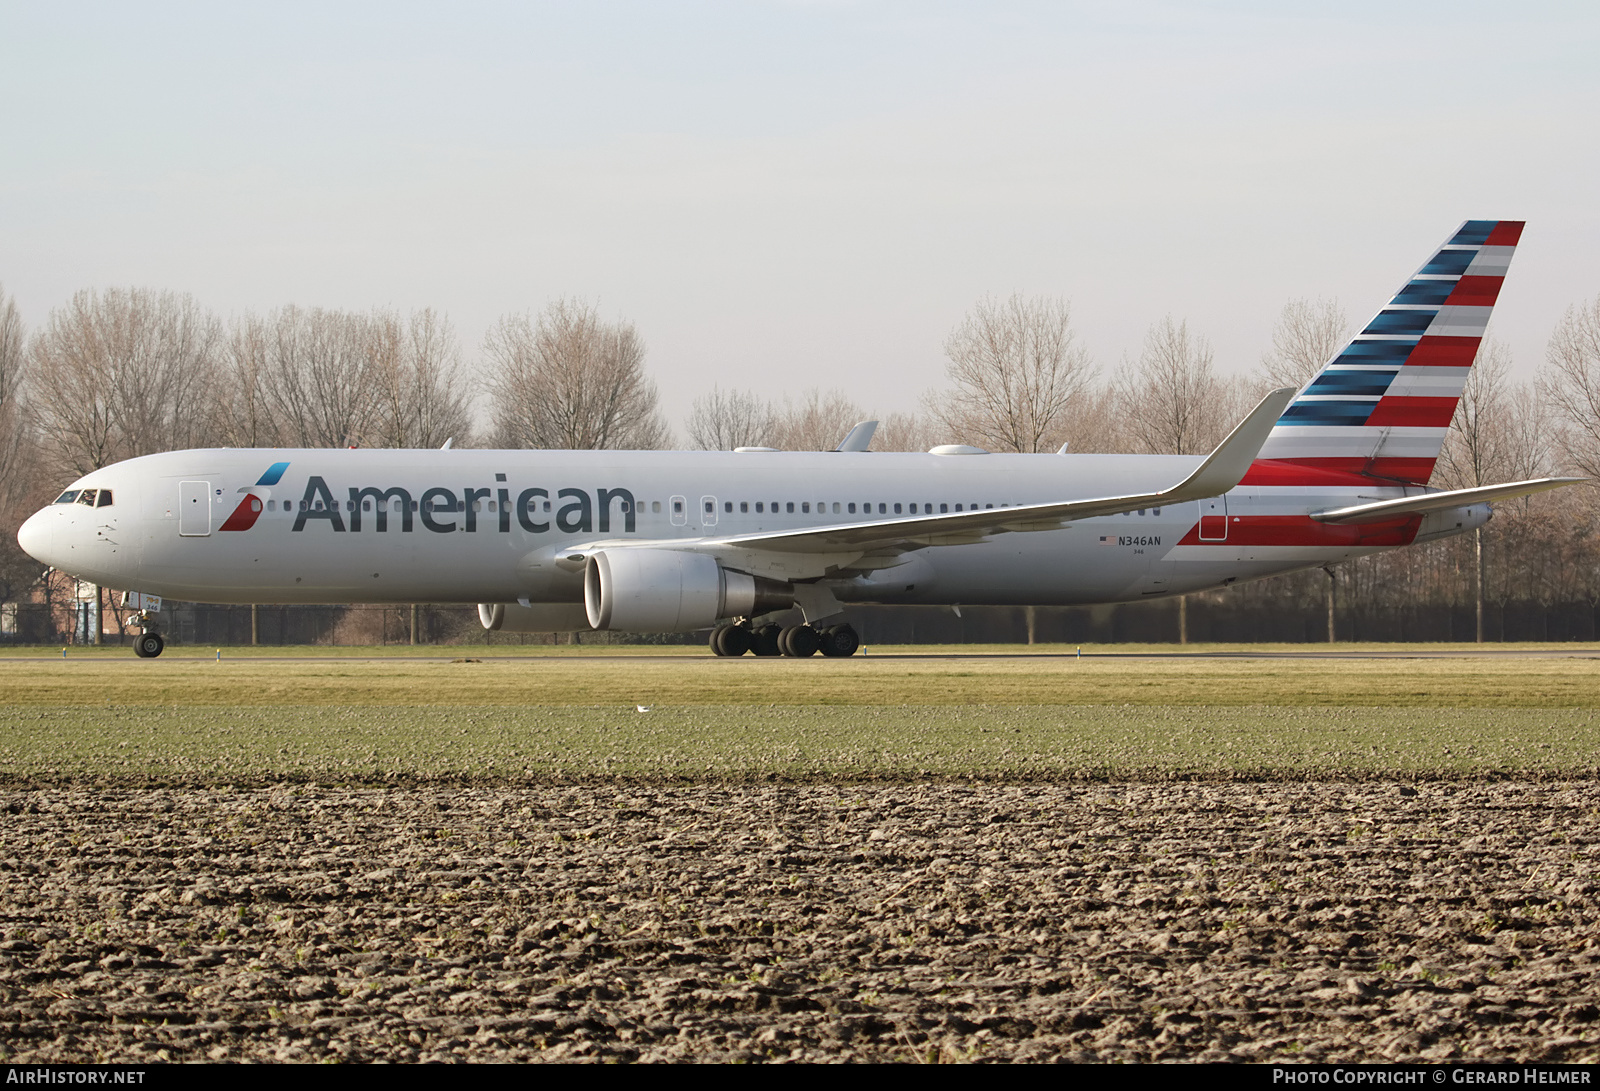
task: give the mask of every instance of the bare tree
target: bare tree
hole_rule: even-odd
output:
[[[929,412],[953,434],[993,450],[1028,453],[1056,449],[1067,418],[1093,383],[1095,372],[1085,349],[1076,344],[1066,300],[1025,298],[1015,294],[1004,303],[983,299],[946,341],[947,373],[954,389],[928,399]]]
[[[368,352],[373,356],[380,397],[375,422],[365,438],[369,445],[403,448],[435,448],[452,439],[458,447],[470,443],[471,411],[466,385],[461,378],[460,348],[448,320],[429,309],[414,312],[403,326],[398,316],[386,313],[374,314],[368,328]]]
[[[21,398],[25,369],[26,338],[24,325],[14,301],[0,289],[0,520],[5,520],[8,528],[12,506],[23,498],[28,489],[30,476],[27,455],[27,423]]]
[[[785,397],[783,409],[777,412],[772,431],[773,445],[785,450],[808,451],[833,451],[847,435],[852,427],[867,415],[842,392],[835,389],[824,393],[812,387],[796,402]]]
[[[1286,302],[1272,335],[1272,349],[1263,356],[1260,367],[1261,387],[1265,390],[1290,386],[1302,389],[1349,339],[1349,324],[1344,312],[1336,300],[1299,298]]]
[[[1568,431],[1568,456],[1573,466],[1589,477],[1600,476],[1600,296],[1593,301],[1569,309],[1554,333],[1547,349],[1547,370],[1542,379],[1543,392],[1564,420]]]
[[[769,444],[774,429],[775,413],[768,403],[751,392],[734,390],[724,392],[714,386],[711,393],[695,399],[687,424],[690,441],[696,449],[728,451],[743,446],[764,446]]]
[[[1440,455],[1438,482],[1448,488],[1467,488],[1509,480],[1509,466],[1519,461],[1512,447],[1519,439],[1526,443],[1527,438],[1513,427],[1512,385],[1509,380],[1511,357],[1508,347],[1502,341],[1485,339],[1468,374]]]
[[[1438,461],[1440,484],[1450,488],[1466,488],[1538,476],[1545,461],[1545,443],[1531,392],[1513,387],[1508,378],[1512,357],[1504,342],[1486,339],[1472,365]],[[1476,614],[1476,640],[1485,640],[1485,600],[1488,581],[1489,527],[1479,526],[1473,534],[1474,561],[1473,590]]]
[[[1169,315],[1149,330],[1137,366],[1119,375],[1116,386],[1130,445],[1138,452],[1166,454],[1192,454],[1208,452],[1234,422],[1241,399],[1239,385],[1216,375],[1211,348],[1205,339],[1191,334],[1185,322],[1175,322]]]
[[[527,314],[505,316],[488,332],[483,349],[495,368],[488,385],[492,395],[494,440],[500,446],[554,449],[658,449],[666,444],[669,432],[657,409],[657,391],[644,372],[645,347],[630,323],[605,324],[591,305],[558,299],[537,317]]]
[[[363,442],[377,428],[380,399],[380,369],[371,348],[371,321],[363,315],[318,309],[306,310],[290,305],[279,310],[266,320],[268,368],[281,438],[286,445],[313,448],[341,447]]]
[[[883,418],[873,440],[872,449],[887,452],[919,452],[946,441],[939,437],[943,426],[927,416],[913,413],[893,412]]]
[[[227,446],[243,448],[282,446],[282,399],[273,395],[273,351],[275,340],[271,326],[259,316],[248,314],[232,321],[219,370],[219,385],[227,391],[227,396],[219,399],[216,418],[217,440]]]
[[[66,307],[53,311],[48,325],[31,343],[31,370],[34,417],[56,469],[82,474],[116,460],[150,452],[201,446],[211,434],[215,401],[212,380],[221,340],[221,324],[190,297],[137,289],[79,292]]]

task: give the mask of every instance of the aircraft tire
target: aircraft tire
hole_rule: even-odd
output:
[[[732,657],[741,657],[751,649],[752,641],[752,634],[749,628],[743,625],[734,625],[723,628],[721,645],[724,655]]]
[[[711,650],[715,656],[722,657],[728,654],[724,649],[723,642],[723,635],[727,629],[723,628],[714,628],[710,634],[708,643]]]
[[[779,648],[779,637],[782,631],[780,627],[774,624],[760,627],[752,632],[751,650],[756,656],[770,657],[782,654]]]
[[[145,633],[136,638],[134,649],[136,656],[143,658],[154,658],[160,656],[164,648],[164,640],[158,633]]]
[[[860,646],[859,636],[848,623],[827,627],[822,633],[820,651],[826,657],[848,657],[854,655]]]
[[[820,648],[821,635],[808,623],[791,627],[784,632],[786,646],[784,654],[794,657],[803,658],[815,655]]]

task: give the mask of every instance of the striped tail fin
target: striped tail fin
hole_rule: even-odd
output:
[[[1428,482],[1524,224],[1518,221],[1468,220],[1447,240],[1387,305],[1302,389],[1280,418],[1264,446],[1249,479],[1309,482],[1354,474],[1408,484]]]

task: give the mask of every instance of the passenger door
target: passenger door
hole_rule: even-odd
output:
[[[212,490],[208,481],[181,481],[180,486],[179,509],[179,536],[208,536],[211,532],[211,510]]]

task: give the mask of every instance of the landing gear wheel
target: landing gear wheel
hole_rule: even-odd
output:
[[[738,657],[744,655],[751,648],[751,632],[741,625],[732,625],[713,630],[710,645],[715,655]]]
[[[826,657],[848,657],[854,655],[860,646],[859,636],[848,623],[829,627],[823,630],[820,651]]]
[[[136,656],[143,658],[154,658],[160,656],[164,648],[164,640],[158,633],[144,633],[136,639],[134,647]]]
[[[803,623],[784,630],[780,639],[780,647],[784,655],[803,658],[815,655],[821,645],[821,638],[817,631],[809,625]]]
[[[768,657],[780,655],[779,638],[782,631],[781,627],[775,624],[768,624],[755,629],[752,633],[750,650],[757,656]]]
[[[740,657],[750,650],[752,642],[752,634],[749,628],[743,625],[728,626],[722,630],[723,635],[721,645],[723,649],[723,654],[732,657]]]

